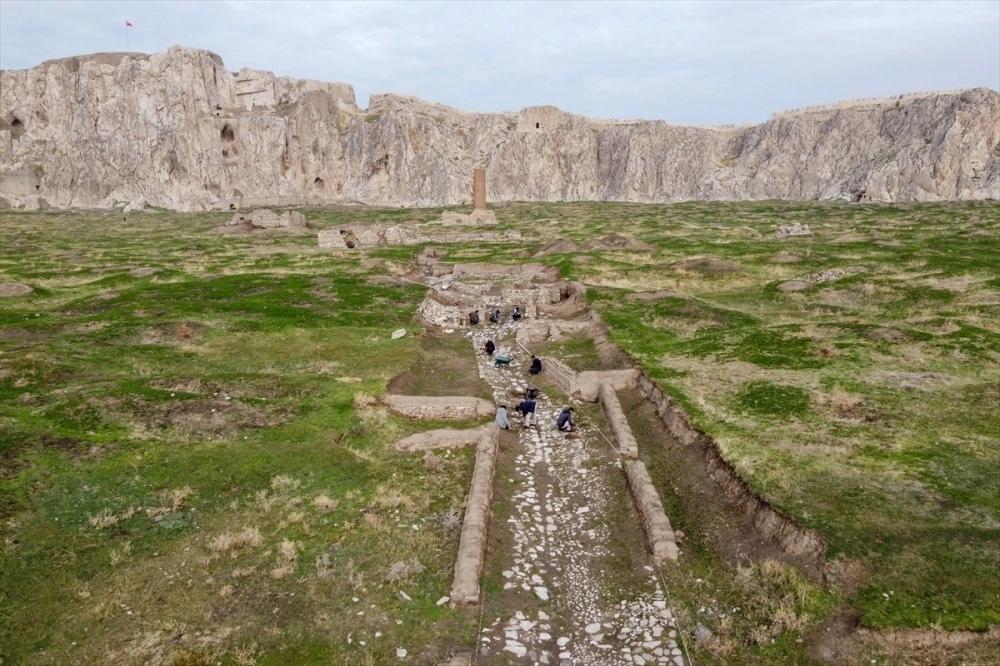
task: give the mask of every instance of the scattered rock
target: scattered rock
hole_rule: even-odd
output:
[[[439,599],[436,603],[437,606],[441,606],[449,602],[451,597],[447,596],[443,596],[443,597]]]
[[[406,329],[402,328],[398,329],[391,334],[391,339],[398,339],[406,336]]]
[[[775,233],[778,238],[785,238],[795,236],[813,235],[808,226],[797,222],[794,223],[789,225],[780,225]]]
[[[397,648],[396,652],[396,656],[401,659],[406,657],[407,655],[407,650],[404,648]]]
[[[0,283],[0,297],[16,297],[25,296],[33,292],[33,288],[28,285],[21,283],[10,282],[8,283]]]
[[[791,280],[780,283],[776,287],[781,291],[788,292],[803,291],[808,290],[814,287],[813,283],[801,280]]]
[[[139,210],[143,210],[148,208],[148,204],[144,198],[139,198],[126,205],[123,209],[123,213],[128,213]]]

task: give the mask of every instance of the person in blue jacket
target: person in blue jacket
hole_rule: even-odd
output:
[[[572,414],[574,410],[572,407],[565,407],[558,416],[556,424],[558,429],[565,432],[573,432],[576,428]]]

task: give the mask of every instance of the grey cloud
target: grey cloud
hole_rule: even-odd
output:
[[[292,76],[352,83],[363,106],[369,92],[400,92],[469,110],[496,111],[543,103],[594,116],[660,118],[676,122],[705,123],[760,121],[776,110],[852,98],[984,85],[1000,89],[1000,2],[840,2],[498,3],[168,2],[28,2],[0,1],[0,67],[28,67],[47,59],[83,53],[125,49],[124,20],[133,21],[132,49],[154,53],[177,43],[214,50],[232,70],[247,66]]]

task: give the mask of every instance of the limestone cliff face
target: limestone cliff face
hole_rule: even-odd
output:
[[[227,71],[219,57],[206,51],[177,47],[160,54],[99,54],[46,62],[32,69],[0,71],[0,206],[109,207],[142,200],[151,205],[180,210],[357,202],[379,205],[441,205],[470,202],[473,168],[486,167],[490,200],[603,200],[657,202],[704,200],[849,198],[882,201],[914,201],[1000,198],[1000,93],[986,88],[842,104],[781,114],[760,125],[722,128],[683,127],[659,121],[604,121],[568,114],[553,107],[533,107],[517,113],[474,114],[400,95],[373,96],[368,109],[358,109],[350,85],[278,77],[258,70]]]

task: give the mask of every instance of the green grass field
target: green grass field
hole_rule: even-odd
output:
[[[477,613],[434,605],[449,590],[458,538],[453,519],[467,489],[472,453],[405,458],[386,450],[399,437],[430,426],[389,415],[370,400],[421,357],[421,338],[388,339],[395,328],[421,331],[412,317],[423,288],[370,279],[410,262],[420,246],[342,253],[319,250],[314,234],[211,235],[229,214],[119,213],[5,212],[0,215],[0,282],[28,283],[34,293],[0,302],[0,658],[8,664],[119,663],[230,664],[385,663],[403,646],[416,663],[431,663],[451,645],[474,645]],[[460,261],[544,261],[588,286],[592,305],[611,326],[611,336],[680,402],[753,486],[783,510],[824,535],[840,600],[872,628],[923,627],[982,630],[1000,622],[1000,266],[996,203],[873,205],[762,202],[655,205],[579,203],[498,205],[499,228],[522,231],[523,243],[449,245],[449,259]],[[434,220],[439,210],[304,210],[317,227],[348,222]],[[565,237],[581,243],[613,232],[648,242],[648,249],[531,256],[546,242]],[[580,369],[598,361],[588,343],[567,342],[562,350]],[[830,279],[805,292],[780,292],[779,282],[821,275]],[[777,240],[775,227],[797,221],[810,225],[814,235]],[[727,273],[711,262],[679,263],[713,257],[739,266]],[[629,299],[631,292],[668,292],[650,301]],[[798,263],[770,263],[779,252],[798,255]]]

